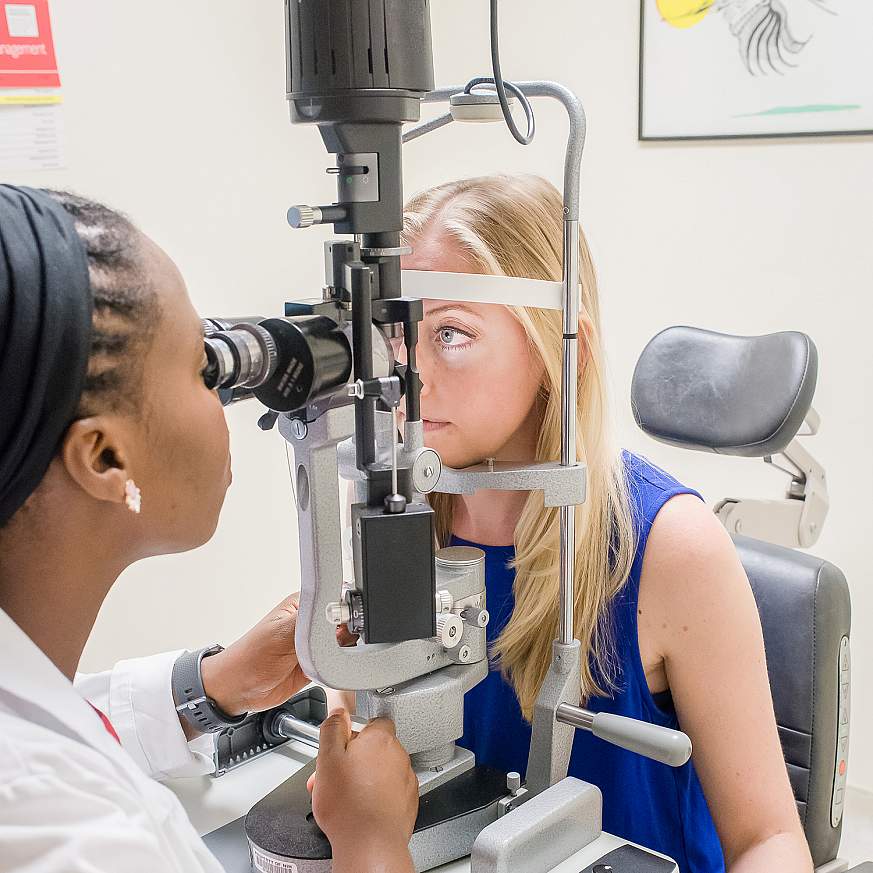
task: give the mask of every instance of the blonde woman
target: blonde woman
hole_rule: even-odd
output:
[[[595,274],[585,239],[581,239],[581,299],[577,450],[589,469],[588,500],[577,514],[575,632],[586,652],[579,683],[588,708],[627,715],[687,731],[695,748],[692,762],[675,770],[616,748],[580,731],[576,734],[569,773],[599,785],[604,795],[604,829],[675,857],[683,873],[812,871],[811,861],[793,801],[777,735],[768,684],[760,624],[750,588],[728,536],[696,493],[642,458],[616,449],[610,438]],[[559,313],[541,309],[426,301],[418,351],[426,440],[450,466],[461,468],[488,458],[520,462],[559,457],[561,324]],[[558,632],[558,510],[544,508],[541,494],[482,491],[470,496],[432,495],[440,543],[474,544],[485,550],[493,671],[466,697],[463,745],[475,751],[479,762],[524,773],[530,741],[529,719]],[[404,240],[415,248],[404,268],[561,279],[562,200],[553,186],[540,178],[495,176],[448,183],[416,196],[407,206]]]

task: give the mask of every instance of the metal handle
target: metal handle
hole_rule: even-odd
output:
[[[280,713],[275,719],[271,726],[273,732],[279,736],[291,740],[296,740],[317,748],[319,739],[320,727],[304,721],[295,717],[288,713]]]
[[[270,726],[272,732],[280,737],[304,743],[317,749],[319,745],[320,731],[320,726],[311,723],[300,719],[286,712],[279,712],[275,717]],[[366,727],[367,722],[356,718],[351,718],[353,732],[358,733]]]
[[[558,721],[576,728],[590,731],[596,736],[612,744],[673,767],[683,766],[689,759],[692,752],[691,739],[682,732],[626,717],[608,713],[596,713],[564,703],[557,706],[556,717]]]

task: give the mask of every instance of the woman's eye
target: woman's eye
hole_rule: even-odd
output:
[[[439,342],[443,345],[450,348],[455,348],[465,345],[472,337],[457,328],[445,327],[438,331]]]

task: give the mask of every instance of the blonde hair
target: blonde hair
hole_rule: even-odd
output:
[[[575,634],[582,644],[581,690],[583,698],[603,694],[614,686],[615,660],[607,607],[628,577],[635,553],[635,534],[622,457],[611,442],[595,272],[586,240],[580,231],[581,357],[578,385],[577,457],[588,466],[587,500],[576,512]],[[456,243],[472,265],[484,273],[550,280],[562,279],[562,199],[555,187],[541,177],[495,175],[446,183],[415,196],[405,207],[404,242],[409,245],[431,233],[440,233]],[[547,672],[558,627],[559,579],[559,511],[544,507],[542,492],[530,493],[515,530],[515,609],[491,652],[514,687],[526,718],[531,719],[535,699]],[[532,347],[545,366],[541,394],[542,421],[537,439],[536,460],[557,460],[560,455],[560,403],[562,328],[560,312],[538,308],[509,307],[525,329]],[[429,499],[435,511],[438,541],[445,546],[452,535],[453,496],[433,493]]]

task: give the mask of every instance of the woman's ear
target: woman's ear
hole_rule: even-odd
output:
[[[68,429],[62,444],[60,456],[68,475],[87,493],[96,500],[114,503],[125,503],[125,483],[131,478],[127,453],[123,447],[123,437],[122,428],[108,416],[94,416],[75,421]]]

